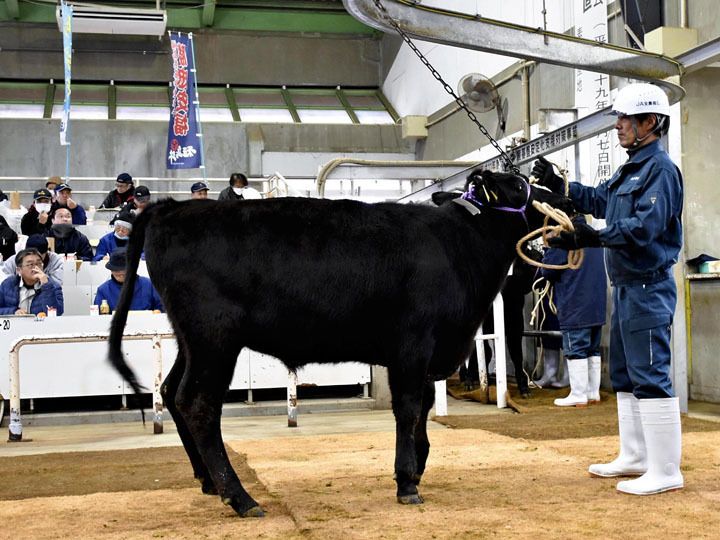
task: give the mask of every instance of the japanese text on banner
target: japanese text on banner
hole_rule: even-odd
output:
[[[172,99],[167,151],[167,169],[178,169],[199,168],[202,164],[199,149],[200,144],[197,129],[196,106],[195,101],[192,97],[194,90],[194,77],[191,47],[189,36],[170,33],[172,57]]]

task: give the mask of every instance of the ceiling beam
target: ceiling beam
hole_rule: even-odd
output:
[[[6,5],[9,17],[13,19],[19,19],[19,6],[17,0],[5,0]]]
[[[204,0],[204,4],[202,12],[202,21],[203,25],[209,27],[213,25],[215,17],[215,12],[216,0]]]

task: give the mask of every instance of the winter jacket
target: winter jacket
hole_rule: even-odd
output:
[[[165,311],[160,298],[149,278],[141,276],[137,276],[130,310],[156,310]],[[114,311],[117,305],[122,287],[120,283],[111,278],[98,287],[94,304],[100,306],[103,300],[107,300],[111,310]]]
[[[134,199],[134,186],[131,186],[128,190],[121,194],[115,189],[110,191],[100,206],[100,208],[117,208],[122,206],[129,201]]]
[[[35,207],[34,203],[21,219],[21,233],[28,236],[35,234],[40,234],[45,235],[52,225],[52,208],[44,225],[39,222],[39,214]]]
[[[75,253],[77,259],[88,261],[93,260],[93,252],[88,239],[85,235],[74,229],[70,236],[63,238],[56,236],[56,231],[51,228],[47,235],[48,239],[51,237],[55,239],[55,253],[60,254],[66,254]]]
[[[14,256],[16,252],[15,245],[18,240],[18,237],[14,230],[8,225],[4,217],[0,215],[0,253],[2,256],[3,260],[8,260],[15,257]]]
[[[102,260],[105,255],[109,255],[112,251],[118,247],[122,247],[127,245],[127,239],[123,240],[120,240],[116,237],[114,232],[110,232],[101,238],[96,249],[95,255],[91,260],[97,261]]]
[[[30,312],[36,315],[41,312],[47,313],[48,307],[54,307],[57,311],[57,315],[62,315],[64,311],[64,305],[62,289],[61,285],[49,279],[48,282],[42,285],[32,300],[30,308]],[[0,315],[10,315],[15,314],[19,306],[20,294],[19,288],[21,277],[17,275],[6,278],[0,285]]]
[[[560,269],[541,268],[542,275],[549,281],[554,283],[554,301],[557,308],[560,330],[573,330],[605,325],[606,320],[607,290],[607,280],[603,256],[603,248],[585,248],[583,262],[579,269]],[[568,252],[564,250],[550,247],[546,252],[542,262],[546,264],[557,265],[563,265],[567,263]],[[581,216],[574,219],[573,223],[585,223],[585,219]]]
[[[613,248],[606,251],[608,274],[613,284],[654,283],[670,277],[670,269],[677,261],[683,238],[681,219],[683,200],[683,182],[681,173],[657,140],[642,147],[631,153],[627,162],[620,167],[609,181],[594,188],[582,185],[576,182],[570,184],[569,196],[581,211],[606,220],[607,227],[598,232],[603,246]]]

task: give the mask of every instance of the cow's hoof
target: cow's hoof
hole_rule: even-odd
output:
[[[233,509],[239,516],[243,518],[252,517],[264,517],[264,512],[260,506],[254,501],[250,499],[250,506],[243,505],[241,506],[238,502],[234,502],[229,498],[223,498],[222,501],[224,505],[230,505]]]
[[[411,494],[409,495],[397,496],[398,503],[406,505],[417,504],[423,504],[424,500],[421,495],[417,494]]]
[[[531,394],[528,390],[527,392],[521,393],[521,398],[524,399],[530,399],[531,395]]]
[[[260,506],[254,506],[245,512],[239,515],[244,518],[257,518],[264,517],[264,512]]]

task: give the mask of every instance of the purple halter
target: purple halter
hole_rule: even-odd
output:
[[[530,193],[531,189],[529,183],[526,182],[526,186],[527,190],[525,203],[520,208],[516,208],[501,206],[489,206],[487,207],[503,211],[520,213],[522,216],[529,230],[529,226],[525,212],[528,203],[530,198]],[[481,206],[487,206],[475,198],[472,193],[472,190],[469,190],[460,197],[463,199],[470,200]]]

